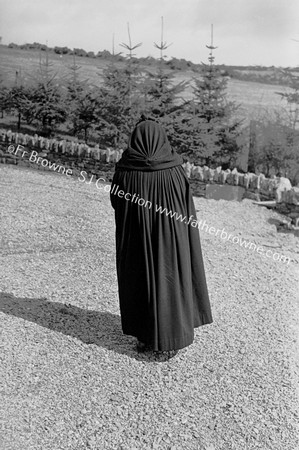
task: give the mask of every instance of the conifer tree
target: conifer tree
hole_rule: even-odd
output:
[[[9,108],[8,95],[9,97],[9,90],[7,86],[5,86],[4,81],[4,79],[2,73],[0,73],[0,101],[1,117],[3,120],[4,116],[4,111],[8,110]]]
[[[103,144],[119,148],[125,146],[129,135],[140,111],[140,101],[139,86],[141,77],[138,62],[134,58],[134,50],[141,46],[141,42],[133,46],[131,38],[129,24],[128,25],[128,32],[129,42],[120,44],[123,47],[128,50],[124,67],[116,66],[114,59],[110,65],[103,71],[103,84],[100,90],[100,107],[98,111],[99,123],[97,128],[101,136]]]
[[[51,62],[49,60],[48,49],[44,60],[40,57],[38,69],[36,73],[32,74],[31,78],[33,82],[29,98],[30,104],[26,114],[27,119],[31,122],[38,124],[40,128],[38,131],[42,134],[47,135],[51,134],[59,124],[65,122],[67,115],[66,109],[63,100],[61,87],[58,81],[57,73],[54,73]]]
[[[191,102],[187,104],[180,125],[179,133],[182,151],[189,156],[192,161],[201,164],[233,164],[239,149],[236,141],[238,134],[241,122],[232,117],[237,108],[234,102],[228,102],[226,95],[227,81],[214,63],[214,57],[213,52],[216,48],[213,43],[213,25],[211,31],[211,44],[206,46],[210,50],[207,64],[202,63],[201,78],[194,78],[193,97]]]
[[[16,71],[15,83],[12,88],[7,91],[6,100],[6,105],[10,110],[17,118],[17,130],[20,131],[21,125],[21,121],[27,119],[27,122],[31,122],[29,118],[30,114],[31,101],[30,100],[31,92],[29,87],[25,86],[23,78],[21,69]]]
[[[88,79],[80,80],[79,73],[81,66],[76,65],[76,58],[74,53],[73,55],[73,63],[69,68],[71,72],[71,75],[66,84],[67,94],[66,102],[67,101],[68,118],[71,123],[71,132],[76,136],[80,136],[82,132],[86,143],[87,143],[90,136],[90,132],[95,129],[98,120],[99,96],[99,92],[97,88],[89,85]]]
[[[149,113],[155,117],[160,118],[162,122],[166,125],[170,123],[172,118],[180,108],[182,101],[179,96],[185,89],[188,83],[184,81],[176,84],[174,82],[175,77],[173,73],[170,73],[165,70],[165,61],[166,57],[165,52],[172,44],[168,44],[164,39],[164,24],[163,17],[161,17],[161,39],[159,43],[154,42],[154,46],[160,51],[160,55],[157,72],[147,71],[147,76],[145,80],[145,101],[144,108],[145,112]]]
[[[130,108],[136,99],[136,89],[138,85],[138,80],[140,72],[138,71],[137,61],[134,61],[135,54],[133,52],[134,50],[142,45],[142,42],[132,46],[129,23],[127,24],[128,30],[128,36],[129,44],[123,43],[119,45],[123,47],[130,52],[126,55],[127,57],[126,64],[124,69],[126,81],[128,96],[128,104]]]
[[[164,24],[163,17],[161,17],[161,38],[159,43],[154,42],[154,46],[159,50],[160,54],[157,71],[148,70],[144,80],[142,93],[143,99],[143,103],[142,108],[144,112],[158,119],[164,127],[168,136],[170,143],[176,150],[180,151],[180,139],[181,119],[181,115],[184,108],[185,101],[182,95],[188,84],[187,80],[175,84],[175,73],[166,70],[166,58],[165,51],[173,44],[168,44],[164,39]]]

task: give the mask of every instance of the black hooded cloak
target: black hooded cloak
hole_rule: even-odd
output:
[[[193,216],[191,221],[196,221],[196,212],[187,176],[182,166],[183,160],[171,147],[163,128],[153,120],[143,120],[137,124],[131,136],[128,147],[117,164],[110,191],[110,199],[115,212],[116,234],[116,262],[122,327],[124,334],[134,336],[157,351],[176,350],[190,345],[194,338],[194,328],[206,324],[212,323],[212,318],[198,228],[190,225],[189,217]],[[176,219],[180,215],[185,220]]]

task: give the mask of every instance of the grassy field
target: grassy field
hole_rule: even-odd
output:
[[[236,102],[240,107],[238,114],[247,121],[254,118],[261,117],[268,117],[276,110],[283,111],[287,106],[286,102],[281,99],[277,92],[286,92],[287,88],[283,86],[246,81],[242,81],[234,79],[229,79],[227,91],[228,99]],[[25,79],[30,79],[30,74],[34,73],[38,67],[39,63],[39,52],[32,50],[11,49],[4,46],[0,46],[0,60],[1,58],[0,72],[6,84],[13,84],[15,79],[16,71],[21,72]],[[80,72],[81,79],[88,79],[91,84],[99,85],[102,81],[101,76],[104,68],[107,67],[108,61],[99,58],[77,57],[75,62],[81,67]],[[51,52],[49,56],[53,71],[57,73],[59,77],[66,77],[70,75],[69,67],[73,64],[73,58],[70,54],[61,56]],[[175,74],[175,82],[187,80],[192,84],[192,80],[196,74],[191,71],[180,71]],[[185,91],[185,97],[190,98],[192,94],[191,84]],[[44,59],[45,55],[43,51],[41,54]]]

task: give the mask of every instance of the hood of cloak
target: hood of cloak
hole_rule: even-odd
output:
[[[150,171],[166,169],[183,164],[183,160],[181,156],[176,153],[171,147],[166,134],[162,126],[153,120],[149,119],[147,120],[143,120],[137,124],[131,135],[128,147],[123,153],[121,158],[116,165],[116,170],[133,170]]]

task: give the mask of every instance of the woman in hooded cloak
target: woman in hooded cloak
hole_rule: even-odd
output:
[[[182,166],[183,160],[170,146],[164,129],[155,120],[142,117],[131,134],[128,147],[117,164],[110,191],[110,201],[115,211],[116,237],[116,264],[122,328],[124,334],[135,336],[138,340],[138,350],[150,348],[154,351],[168,351],[181,349],[191,344],[194,339],[194,328],[213,322],[205,274],[198,227],[190,225],[196,223],[196,213],[188,179]]]

